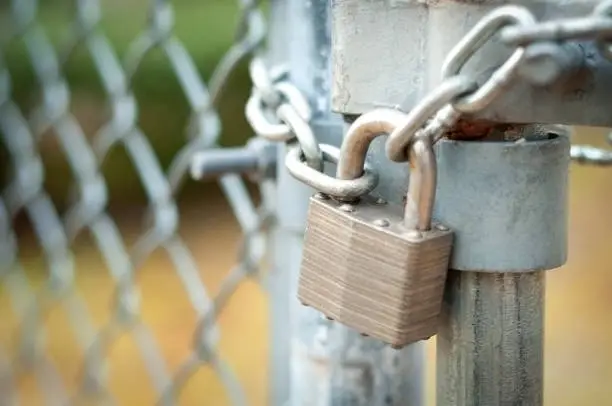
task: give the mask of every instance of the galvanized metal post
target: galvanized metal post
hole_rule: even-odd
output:
[[[437,342],[437,404],[441,406],[486,406],[507,405],[538,406],[543,404],[543,357],[545,270],[556,268],[566,261],[567,221],[567,177],[569,161],[569,142],[567,134],[553,132],[537,126],[515,127],[501,137],[514,136],[520,131],[525,138],[520,144],[507,141],[442,141],[437,147],[439,170],[436,217],[456,229],[456,243],[447,282]]]
[[[468,124],[455,130],[484,128],[479,141],[442,141],[437,144],[438,182],[434,218],[455,230],[455,239],[437,343],[437,404],[443,406],[542,405],[544,271],[561,266],[566,260],[567,238],[567,177],[569,162],[569,142],[567,134],[556,134],[541,126],[493,126],[490,121],[480,121],[476,127]],[[500,5],[495,1],[444,1],[437,2],[332,0],[334,65],[333,110],[346,114],[360,115],[382,105],[411,111],[440,81],[440,69],[453,47],[486,14]],[[577,80],[571,85],[580,91],[567,92],[568,88],[535,86],[527,81],[516,80],[489,107],[468,118],[473,121],[487,119],[497,123],[603,123],[606,118],[589,113],[597,109],[585,109],[594,93],[582,98],[587,80]],[[460,72],[480,79],[506,61],[512,51],[492,36],[491,43],[474,53]],[[545,19],[558,17],[566,13],[579,15],[578,9],[592,6],[592,2],[545,2],[522,1],[537,17]],[[591,80],[606,82],[610,76],[602,71],[610,64],[595,60],[591,67],[602,76],[584,75]],[[568,103],[569,98],[554,93],[581,94],[573,108]]]
[[[270,367],[269,392],[269,404],[273,406],[284,406],[289,404],[290,394],[290,369],[291,359],[290,340],[291,334],[290,327],[291,315],[289,306],[291,302],[290,275],[292,271],[291,263],[296,261],[295,257],[299,255],[300,238],[286,225],[285,214],[293,208],[293,204],[286,206],[286,200],[283,195],[296,189],[296,185],[286,184],[287,177],[283,165],[283,149],[282,145],[277,152],[277,175],[279,179],[277,190],[277,213],[278,221],[273,230],[271,250],[272,263],[268,287],[270,302],[270,338],[269,363]],[[267,57],[269,64],[285,63],[288,53],[288,44],[284,37],[288,33],[287,10],[287,2],[283,0],[273,0],[271,3]]]
[[[505,273],[500,274],[451,270],[448,278],[440,330],[437,339],[437,405],[445,406],[543,405],[543,312],[545,280],[543,271],[517,274]]]
[[[423,345],[419,344],[397,351],[330,321],[314,310],[303,306],[297,300],[297,282],[309,198],[314,191],[295,180],[287,172],[284,165],[285,147],[280,147],[278,157],[278,219],[274,245],[274,275],[271,280],[272,306],[272,335],[271,339],[272,375],[272,405],[313,405],[328,406],[353,405],[357,406],[398,405],[421,406],[423,397]],[[344,130],[342,116],[330,114],[331,64],[330,9],[329,0],[274,0],[272,6],[269,61],[283,63],[288,60],[291,80],[310,98],[314,113],[312,124],[319,142],[340,145]],[[385,167],[377,193],[384,198],[398,200],[405,190],[407,174],[405,165],[392,166],[384,157],[384,147],[378,142],[370,153],[372,160]]]

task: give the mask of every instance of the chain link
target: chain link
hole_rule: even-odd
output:
[[[139,350],[161,405],[175,404],[180,392],[197,370],[205,366],[216,372],[234,405],[246,404],[244,392],[235,375],[217,349],[219,337],[217,318],[231,296],[245,279],[257,276],[273,211],[269,183],[261,183],[262,201],[260,208],[255,206],[242,179],[236,175],[224,175],[219,181],[243,232],[243,239],[235,268],[221,284],[217,295],[211,297],[201,279],[201,267],[179,233],[180,210],[175,200],[189,172],[191,158],[197,151],[217,145],[220,134],[220,123],[216,108],[229,77],[239,63],[258,49],[265,37],[264,17],[257,0],[239,0],[240,16],[235,41],[212,74],[207,87],[188,51],[174,33],[174,10],[168,0],[151,0],[147,27],[129,46],[123,64],[101,26],[102,12],[99,0],[77,0],[71,36],[56,50],[39,21],[37,0],[12,0],[12,25],[0,43],[0,141],[9,154],[12,177],[0,196],[0,289],[7,292],[18,327],[14,350],[0,348],[0,390],[4,400],[20,397],[12,378],[30,373],[35,377],[43,396],[52,404],[83,404],[92,398],[110,404],[117,403],[106,383],[107,358],[111,348],[121,337],[130,336]],[[152,330],[141,317],[139,282],[142,266],[158,250],[166,253],[199,320],[193,339],[191,352],[174,373],[170,371]],[[147,55],[157,49],[168,61],[191,110],[186,142],[165,172],[147,136],[138,123],[138,101],[130,86]],[[148,199],[143,231],[133,244],[128,244],[107,207],[110,200],[107,182],[101,170],[102,163],[116,150],[121,150],[128,156]],[[99,130],[89,135],[71,110],[70,88],[64,74],[64,67],[79,48],[83,48],[91,59],[109,105],[110,116]],[[75,280],[81,268],[74,261],[73,249],[84,233],[91,235],[93,245],[101,255],[114,283],[112,307],[107,321],[96,329]],[[83,357],[75,393],[69,392],[54,360],[45,350],[45,322],[49,312],[60,310],[65,312]],[[41,96],[30,115],[14,102],[11,88],[12,74],[3,59],[5,45],[22,44],[34,70]],[[73,180],[68,207],[65,213],[60,213],[45,189],[45,172],[40,151],[48,139],[54,141],[69,165]],[[11,223],[19,215],[25,215],[31,224],[48,264],[48,274],[40,290],[33,290],[18,255],[19,246]],[[14,359],[4,360],[13,353]]]
[[[378,174],[366,163],[363,175],[358,178],[349,180],[336,178],[303,164],[301,158],[302,152],[300,146],[294,146],[289,149],[287,154],[285,163],[288,171],[297,179],[319,191],[329,196],[346,199],[357,198],[371,192],[376,186],[378,182]],[[319,146],[323,152],[323,156],[326,162],[337,164],[340,157],[340,150],[334,146],[327,144],[320,144]]]
[[[472,56],[503,28],[510,25],[523,27],[535,23],[535,19],[527,9],[517,6],[510,5],[497,8],[485,16],[451,49],[442,66],[442,82],[419,102],[407,115],[405,122],[391,133],[386,144],[387,155],[392,161],[403,162],[408,160],[408,150],[415,137],[428,137],[435,143],[449,130],[453,127],[463,114],[472,114],[482,110],[492,103],[511,83],[515,77],[525,54],[525,47],[517,47],[505,62],[493,72],[483,84],[478,85],[474,79],[461,74],[461,70]]]
[[[480,49],[497,33],[504,27],[510,25],[517,27],[527,27],[535,23],[535,19],[526,8],[510,5],[501,7],[484,16],[460,41],[448,54],[442,68],[442,78],[447,79],[458,74],[469,59]],[[453,106],[463,113],[474,113],[482,110],[492,102],[509,84],[514,77],[520,64],[524,58],[525,50],[523,46],[518,46],[507,60],[491,74],[485,83],[481,85],[474,91],[454,101]]]
[[[15,349],[0,347],[0,392],[10,400],[19,398],[14,382],[19,374],[31,372],[44,396],[60,404],[81,404],[92,396],[116,404],[108,388],[106,373],[108,352],[121,337],[130,336],[141,351],[160,405],[172,404],[197,370],[208,366],[218,375],[234,405],[246,404],[242,387],[218,350],[219,330],[216,319],[243,280],[257,276],[274,210],[272,185],[264,181],[260,186],[263,202],[256,208],[241,177],[227,174],[218,179],[243,232],[237,263],[212,297],[200,278],[200,266],[179,232],[180,209],[175,201],[189,173],[190,162],[197,151],[217,146],[222,129],[217,106],[231,74],[244,59],[257,53],[265,37],[265,23],[259,0],[240,0],[240,17],[234,42],[205,84],[191,55],[174,33],[174,9],[168,0],[152,0],[146,29],[131,43],[122,61],[101,26],[103,15],[99,0],[77,0],[71,38],[56,51],[39,20],[37,0],[12,0],[12,24],[0,50],[0,141],[8,152],[12,175],[0,198],[0,285],[6,293],[18,326]],[[435,142],[465,114],[477,113],[492,103],[514,80],[531,44],[594,39],[602,56],[612,60],[612,0],[600,2],[589,16],[539,23],[527,9],[519,6],[502,6],[483,18],[450,52],[442,68],[442,82],[416,105],[390,134],[385,149],[393,161],[407,161],[406,152],[415,137],[429,137]],[[253,89],[244,112],[258,137],[289,145],[285,163],[292,176],[335,198],[357,198],[375,189],[379,174],[364,160],[362,175],[354,179],[339,179],[323,173],[324,163],[338,163],[340,149],[318,142],[310,124],[312,114],[308,99],[288,80],[286,67],[267,68],[261,57],[254,57],[249,66]],[[143,265],[158,249],[166,253],[198,318],[188,355],[173,373],[169,370],[154,334],[141,317],[141,296],[139,285]],[[165,170],[138,120],[138,100],[131,87],[147,56],[157,50],[168,61],[191,110],[185,143]],[[144,228],[134,244],[128,244],[107,207],[111,199],[101,166],[118,149],[128,156],[148,199]],[[109,106],[109,117],[100,130],[89,135],[72,110],[70,87],[63,70],[81,46],[93,62]],[[112,307],[108,321],[96,329],[76,282],[80,270],[73,253],[77,238],[89,232],[114,282]],[[46,317],[56,309],[65,313],[83,357],[77,390],[71,394],[54,360],[45,350]],[[22,44],[33,67],[40,96],[30,113],[13,101],[11,71],[2,59],[5,45]],[[48,139],[55,141],[74,178],[67,211],[61,214],[45,189],[46,177],[40,145]],[[19,215],[28,217],[47,263],[48,272],[40,290],[34,291],[18,256],[19,242],[11,222]],[[514,52],[482,85],[461,70],[470,59],[497,34]],[[571,153],[576,162],[612,165],[612,152],[585,146],[573,146]]]
[[[599,3],[590,16],[563,20],[539,22],[527,8],[515,4],[498,7],[482,18],[448,53],[441,70],[441,83],[416,104],[398,125],[394,125],[381,126],[381,117],[397,117],[398,111],[379,109],[366,113],[349,129],[348,133],[366,137],[363,141],[350,141],[356,145],[367,145],[376,134],[362,135],[376,128],[392,128],[385,146],[388,159],[402,163],[409,160],[408,150],[416,138],[428,137],[434,144],[457,124],[462,116],[477,113],[486,108],[512,84],[525,63],[529,46],[546,44],[556,47],[562,47],[558,42],[588,38],[597,41],[601,54],[608,58],[612,51],[612,46],[608,40],[612,38],[612,0]],[[351,199],[367,193],[375,186],[375,173],[369,167],[361,178],[350,180],[334,178],[302,166],[300,149],[293,149],[287,154],[286,164],[290,173],[295,177],[322,192],[341,199]],[[467,61],[497,35],[501,36],[501,41],[514,49],[509,57],[480,84],[475,79],[461,72]],[[286,139],[289,128],[284,126],[275,127],[264,118],[261,106],[261,97],[252,97],[253,103],[246,111],[257,132],[265,136]],[[572,157],[579,162],[594,162],[607,165],[611,153],[593,148],[576,146],[572,150]],[[355,148],[346,148],[339,160],[350,160],[351,173],[357,173],[353,163],[365,161],[365,157],[354,160],[346,154],[355,153]],[[554,74],[544,78],[524,76],[535,84],[544,84],[559,77],[564,65]],[[312,161],[306,152],[310,148],[308,136],[298,140],[307,161],[312,168]],[[325,160],[336,162],[338,158],[333,158],[334,154],[324,154]],[[370,122],[367,129],[354,128]],[[277,130],[277,135],[272,133],[264,124]],[[358,153],[365,154],[360,146]],[[266,84],[268,90],[274,85]],[[282,95],[274,99],[277,103]]]
[[[596,41],[603,57],[610,59],[611,52],[609,48],[612,37],[612,1],[606,0],[597,4],[591,15],[540,22],[534,22],[533,24],[522,26],[510,26],[503,29],[500,34],[502,42],[509,46],[526,46],[533,43],[540,42],[561,42],[586,39]]]
[[[394,130],[390,135],[386,145],[387,156],[394,161],[403,162],[408,160],[407,150],[415,136],[430,136],[435,143],[456,124],[463,114],[473,114],[483,110],[502,94],[516,77],[525,60],[527,45],[589,38],[596,40],[603,56],[609,58],[610,46],[606,40],[612,37],[612,1],[607,0],[599,4],[590,16],[572,19],[542,22],[538,22],[526,7],[511,5],[499,7],[483,17],[452,49],[447,56],[442,67],[442,83],[427,95],[408,113],[405,123]],[[515,49],[505,62],[493,72],[483,84],[477,86],[474,80],[461,74],[461,70],[468,60],[496,34],[500,35],[501,41]],[[571,155],[581,162],[594,160],[604,162],[607,152],[590,148],[576,147]]]
[[[310,124],[311,110],[308,101],[296,86],[289,83],[286,78],[280,77],[287,72],[281,67],[268,71],[260,58],[254,58],[249,65],[253,89],[245,110],[246,117],[257,135],[270,141],[287,143],[288,147],[285,163],[288,172],[296,179],[327,195],[341,199],[357,198],[372,191],[378,183],[378,175],[369,165],[365,165],[362,176],[355,179],[339,179],[324,172],[324,162],[337,164],[341,154],[340,149],[328,144],[319,144]]]
[[[323,153],[309,124],[312,114],[309,102],[297,87],[286,80],[281,80],[282,75],[286,73],[282,67],[269,72],[262,59],[256,57],[251,61],[250,70],[253,88],[245,109],[247,119],[257,135],[273,142],[285,142],[290,144],[296,140],[309,166],[319,172],[323,172],[324,162]]]
[[[594,40],[601,56],[612,61],[612,0],[605,0],[598,3],[590,15],[551,21],[538,22],[528,26],[511,26],[503,28],[500,34],[502,42],[509,46],[526,46],[536,43],[557,43],[579,40]],[[573,145],[570,152],[571,158],[578,163],[602,166],[612,165],[612,152],[602,149],[585,145]],[[612,137],[608,134],[608,142],[612,145]]]
[[[469,92],[474,91],[477,87],[477,83],[464,76],[455,76],[445,80],[414,107],[406,116],[404,122],[391,132],[385,146],[387,155],[392,161],[403,162],[408,160],[408,150],[412,141],[419,131],[432,137],[436,142],[446,129],[450,129],[458,119],[460,114],[450,103]]]

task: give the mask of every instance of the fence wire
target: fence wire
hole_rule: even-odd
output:
[[[258,1],[240,0],[240,15],[235,40],[206,84],[185,46],[174,34],[173,6],[167,0],[150,0],[148,25],[131,43],[122,60],[103,29],[100,0],[77,0],[70,40],[55,47],[38,18],[39,6],[36,0],[13,0],[10,9],[10,27],[4,29],[0,51],[0,125],[1,141],[8,152],[9,181],[0,198],[0,287],[9,297],[18,326],[13,345],[0,348],[0,404],[21,404],[17,382],[24,374],[33,376],[47,405],[83,404],[93,399],[104,404],[118,404],[108,387],[107,354],[120,337],[130,335],[137,344],[160,405],[175,404],[181,390],[197,370],[205,366],[213,369],[223,384],[233,405],[246,404],[245,394],[233,371],[219,354],[217,316],[239,284],[246,278],[256,275],[264,252],[265,233],[271,211],[265,193],[259,207],[254,204],[242,179],[236,175],[225,175],[218,180],[242,230],[243,238],[236,267],[229,272],[215,297],[210,296],[200,277],[202,270],[178,231],[180,213],[175,200],[187,175],[191,157],[196,151],[217,146],[222,126],[216,108],[230,74],[239,63],[257,50],[265,35],[264,19]],[[152,253],[160,249],[166,252],[198,317],[191,353],[178,369],[170,371],[151,330],[140,316],[139,269]],[[185,144],[175,156],[167,171],[163,170],[147,135],[138,125],[138,103],[131,86],[145,57],[154,50],[161,51],[170,64],[191,109]],[[109,192],[101,167],[108,154],[122,148],[129,157],[147,196],[148,203],[143,230],[134,244],[128,244],[108,210]],[[64,74],[65,65],[80,46],[86,49],[101,80],[110,112],[109,120],[94,134],[87,134],[71,110],[71,90]],[[85,232],[91,235],[114,282],[113,305],[110,318],[101,326],[96,327],[74,279],[79,271],[74,258],[74,244]],[[77,389],[62,379],[57,366],[44,348],[45,317],[57,308],[64,310],[83,356]],[[54,175],[45,172],[40,152],[41,143],[53,136],[70,167],[73,178],[69,208],[63,214],[56,208],[44,186],[46,178]],[[12,93],[11,71],[5,62],[6,47],[15,43],[24,47],[35,74],[40,98],[31,114],[21,110]],[[44,254],[48,270],[44,284],[34,289],[18,258],[19,244],[12,224],[18,215],[25,215],[31,224]]]

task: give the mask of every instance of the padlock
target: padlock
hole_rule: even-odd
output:
[[[453,233],[448,227],[431,220],[436,187],[436,163],[430,138],[416,138],[411,147],[410,156],[411,170],[409,187],[405,207],[385,202],[370,195],[363,196],[357,203],[349,204],[319,193],[313,196],[310,201],[298,289],[298,299],[304,304],[322,312],[325,316],[362,333],[387,343],[396,348],[431,337],[436,333],[453,239]]]

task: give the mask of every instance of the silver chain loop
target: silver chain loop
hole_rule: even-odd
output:
[[[585,39],[595,40],[602,56],[612,61],[612,0],[606,0],[597,4],[592,13],[586,16],[539,22],[528,25],[510,26],[503,29],[500,34],[502,42],[509,46],[525,46],[537,42],[557,42]]]
[[[297,87],[287,81],[278,81],[282,70],[274,74],[269,74],[262,60],[257,57],[251,61],[250,70],[251,78],[254,86],[245,109],[246,118],[257,135],[274,142],[292,142],[295,138],[306,159],[307,164],[319,172],[323,172],[323,155],[315,136],[309,124],[312,114],[308,101]]]
[[[303,119],[297,110],[292,105],[286,104],[282,104],[276,111],[277,117],[291,128],[293,133],[309,167],[313,168],[319,171],[323,171],[323,154],[312,130],[307,120]]]
[[[283,68],[268,71],[262,59],[254,57],[249,67],[253,88],[245,109],[246,118],[257,135],[271,142],[285,142],[289,146],[285,161],[288,172],[295,178],[325,194],[338,199],[357,198],[372,191],[378,183],[378,175],[370,166],[366,166],[363,175],[356,179],[344,180],[328,175],[324,172],[324,162],[337,163],[341,152],[335,145],[319,144],[309,123],[312,113],[308,101],[296,86],[285,80],[280,79],[287,73]]]
[[[14,313],[14,335],[9,352],[0,347],[0,402],[32,404],[38,397],[54,404],[119,403],[108,388],[107,363],[117,340],[130,340],[149,376],[151,389],[160,405],[175,404],[182,391],[199,369],[204,368],[214,373],[234,406],[247,404],[244,388],[218,347],[219,329],[217,318],[241,283],[258,276],[257,264],[263,263],[269,215],[274,201],[267,182],[260,183],[261,203],[252,202],[247,185],[235,174],[226,174],[218,180],[244,237],[235,268],[219,279],[214,296],[202,277],[202,263],[187,242],[184,229],[179,226],[182,212],[176,202],[187,176],[193,154],[216,144],[221,134],[217,106],[232,73],[244,58],[251,55],[266,36],[263,11],[258,0],[238,0],[240,11],[236,39],[211,74],[208,87],[188,49],[175,34],[173,5],[170,0],[151,0],[148,24],[129,42],[123,59],[102,25],[102,0],[78,0],[68,38],[55,44],[42,21],[49,2],[34,0],[11,0],[12,12],[6,15],[0,42],[0,143],[11,172],[0,198],[0,288],[10,304],[1,317]],[[190,112],[184,141],[167,166],[160,159],[149,130],[145,131],[139,108],[144,106],[132,89],[132,80],[139,76],[147,55],[152,53],[167,63]],[[160,254],[166,259],[163,266],[185,298],[185,306],[193,308],[194,323],[207,327],[194,329],[193,343],[185,342],[184,360],[170,369],[155,332],[141,316],[140,289],[143,274],[150,274],[149,262]],[[108,205],[113,201],[109,189],[113,183],[103,168],[116,152],[126,156],[125,172],[134,175],[147,203],[141,231],[128,237]],[[99,77],[100,90],[95,92],[96,102],[107,102],[110,116],[92,127],[78,106],[85,93],[71,92],[65,65],[82,52],[91,63],[86,70]],[[46,342],[44,333],[57,323],[47,323],[48,315],[60,311],[61,329],[75,333],[71,346],[78,362],[74,384],[64,385],[65,365],[58,364]],[[77,282],[89,260],[101,278],[107,281],[112,304],[99,324],[83,301],[82,294],[92,290]],[[26,218],[37,242],[30,254],[38,253],[47,265],[46,273],[36,265],[37,287],[30,284],[13,221],[17,217]],[[33,98],[26,105],[18,102],[12,83],[22,79],[19,70],[1,60],[10,46],[18,50],[19,60],[29,61],[36,79],[31,89]],[[58,206],[47,188],[48,169],[56,168],[56,158],[66,167],[66,184],[71,186],[65,208]],[[32,390],[12,390],[7,377],[34,380]],[[43,157],[51,159],[51,166],[43,165]],[[57,147],[46,153],[48,142]],[[87,262],[75,261],[85,253]],[[85,245],[76,241],[85,236]]]
[[[477,83],[464,76],[454,76],[445,80],[414,107],[407,115],[404,123],[396,128],[389,136],[386,143],[386,153],[390,160],[398,162],[408,161],[408,149],[412,141],[420,130],[428,134],[432,134],[435,142],[443,133],[445,128],[451,127],[461,114],[449,104],[459,97],[477,88]],[[435,113],[434,119],[428,122]],[[426,128],[420,129],[427,124]]]
[[[301,152],[299,146],[293,146],[288,151],[285,162],[287,169],[293,177],[312,187],[318,191],[335,198],[344,198],[349,199],[358,198],[371,192],[376,186],[378,182],[378,174],[366,162],[363,175],[356,179],[347,180],[335,178],[324,173],[316,170],[302,163]],[[326,144],[320,144],[320,146],[325,162],[338,163],[340,156],[340,151],[337,147]]]
[[[612,60],[612,0],[600,2],[590,16],[552,21],[538,22],[527,8],[515,5],[502,6],[485,15],[451,50],[444,61],[442,69],[442,83],[431,92],[408,113],[405,124],[393,131],[386,143],[386,149],[389,159],[398,162],[408,161],[407,150],[415,136],[429,136],[434,143],[453,127],[463,114],[474,114],[488,107],[514,80],[525,59],[527,46],[534,44],[552,43],[555,47],[561,41],[584,39],[595,39],[602,56]],[[460,76],[462,69],[470,58],[498,33],[503,43],[515,49],[505,62],[493,72],[483,84],[477,86],[472,78]],[[589,157],[601,162],[607,152],[581,148],[574,151],[575,158],[585,160]]]
[[[511,5],[498,8],[485,16],[451,49],[442,66],[442,83],[422,99],[407,116],[405,123],[390,134],[386,144],[386,151],[390,161],[403,162],[408,160],[408,149],[415,136],[428,137],[435,143],[442,137],[444,133],[453,127],[463,114],[473,114],[485,108],[504,91],[514,78],[525,54],[525,48],[519,46],[501,66],[494,71],[482,85],[478,85],[475,80],[460,74],[461,70],[470,58],[490,40],[500,30],[510,25],[524,27],[536,22],[532,14],[526,8]]]
[[[510,25],[522,27],[528,27],[536,22],[532,14],[526,8],[510,5],[498,8],[481,19],[460,41],[448,54],[442,68],[442,77],[445,79],[458,74],[469,59],[473,55],[502,28]],[[524,57],[525,51],[524,47],[519,46],[503,64],[490,76],[488,80],[475,91],[456,100],[453,104],[456,109],[464,113],[472,113],[480,111],[490,104],[506,87],[514,77],[518,68]]]
[[[434,143],[455,126],[462,116],[477,113],[486,108],[507,89],[519,73],[533,84],[545,84],[550,80],[555,80],[561,75],[552,75],[546,78],[531,77],[519,70],[530,63],[527,50],[534,44],[558,47],[562,41],[585,39],[595,40],[602,56],[612,60],[612,0],[607,0],[600,3],[589,16],[550,21],[538,22],[533,14],[525,6],[509,5],[498,7],[482,18],[451,50],[444,61],[441,71],[442,81],[407,114],[402,124],[392,130],[386,142],[386,152],[390,160],[398,162],[408,161],[409,157],[407,152],[415,137],[428,138]],[[296,178],[322,192],[338,198],[355,198],[367,193],[375,187],[376,174],[369,167],[360,178],[353,180],[340,180],[322,173],[323,161],[336,162],[339,151],[328,145],[323,147],[318,144],[307,123],[310,116],[308,104],[297,88],[285,82],[276,83],[268,78],[262,61],[254,60],[251,66],[254,89],[246,110],[247,117],[258,135],[273,141],[288,142],[296,138],[298,146],[289,150],[286,160],[287,169]],[[512,54],[482,83],[477,83],[475,79],[461,72],[463,68],[474,55],[495,36],[499,36],[502,43],[513,48]],[[577,146],[572,151],[572,158],[580,162],[612,163],[612,153],[594,148]],[[378,109],[363,115],[375,117],[382,112]]]
[[[270,88],[260,91],[255,88],[247,102],[245,111],[247,119],[257,135],[275,142],[285,142],[291,140],[296,137],[289,123],[285,123],[277,114],[278,109],[283,106],[287,106],[294,110],[297,115],[304,121],[309,121],[311,117],[311,109],[307,101],[296,87],[287,82],[273,84]],[[282,102],[268,104],[264,98],[271,100],[277,99]],[[275,122],[269,118],[272,114],[278,120]]]

